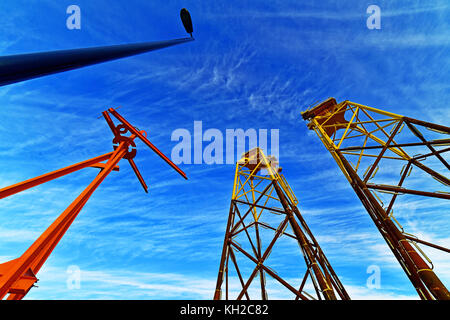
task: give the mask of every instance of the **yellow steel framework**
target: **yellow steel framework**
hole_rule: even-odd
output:
[[[352,186],[415,288],[422,299],[450,299],[449,292],[434,272],[432,262],[417,244],[420,243],[448,253],[449,249],[420,239],[406,232],[394,215],[394,211],[403,213],[413,201],[417,211],[429,200],[437,201],[448,212],[449,189],[450,181],[447,176],[450,169],[446,152],[450,151],[450,128],[445,126],[418,120],[348,101],[337,103],[333,97],[302,113],[302,117],[309,121],[308,128],[314,130],[333,157]],[[424,179],[410,178],[412,172]],[[423,197],[417,200],[413,196]],[[394,173],[400,174],[398,179]]]
[[[254,148],[248,152],[237,162],[230,209],[214,299],[230,299],[232,295],[236,294],[238,300],[244,297],[248,299],[253,295],[258,295],[257,299],[268,299],[268,292],[273,285],[266,285],[266,274],[270,277],[273,284],[281,285],[282,289],[297,299],[350,299],[313,235],[297,208],[298,201],[291,188],[282,174],[276,158],[272,156],[266,156],[260,148]],[[294,285],[292,279],[288,280],[280,274],[274,270],[274,264],[279,265],[277,255],[281,252],[287,252],[292,260],[292,266],[277,266],[279,272],[284,273],[290,267],[294,266],[294,271],[298,273],[298,284]],[[252,282],[259,275],[259,281],[258,289],[251,287]],[[303,256],[297,250],[289,247],[298,243]],[[225,296],[222,298],[222,285],[225,279]],[[301,271],[302,260],[307,264]],[[279,298],[278,294],[283,294],[275,290],[274,295]],[[293,233],[286,231],[289,224]],[[246,271],[249,275],[248,279],[244,281]],[[275,260],[270,259],[271,252]]]

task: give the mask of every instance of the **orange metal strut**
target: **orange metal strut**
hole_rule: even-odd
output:
[[[139,138],[167,162],[187,180],[186,174],[166,157],[143,135],[144,131],[139,131],[133,127],[112,108],[102,113],[114,135],[113,143],[118,143],[114,151],[43,175],[0,189],[0,199],[4,198],[87,167],[96,167],[102,169],[96,177],[87,187],[60,215],[47,229],[19,258],[0,264],[0,299],[3,299],[9,293],[8,300],[20,300],[25,296],[38,280],[36,275],[51,253],[93,193],[111,171],[118,170],[117,164],[124,158],[128,160],[144,189],[147,193],[147,186],[133,160],[137,150],[129,147],[135,147],[134,139]],[[108,113],[109,112],[122,123],[115,126]],[[130,133],[129,137],[124,135]],[[106,163],[100,162],[106,160]]]

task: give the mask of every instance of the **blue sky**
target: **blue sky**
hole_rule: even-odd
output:
[[[185,34],[179,18],[179,10],[184,7],[190,10],[194,24],[194,42],[146,54],[0,88],[0,134],[2,145],[0,152],[0,186],[6,186],[110,151],[112,136],[104,120],[97,117],[108,107],[122,106],[119,112],[140,129],[146,130],[151,141],[168,156],[176,143],[170,140],[172,131],[182,127],[192,131],[194,121],[203,121],[203,128],[231,129],[235,128],[280,129],[280,159],[284,174],[300,201],[299,208],[350,295],[353,299],[416,299],[417,295],[336,164],[315,135],[308,131],[299,113],[312,103],[334,96],[338,101],[348,100],[435,123],[448,124],[450,110],[446,102],[450,99],[450,6],[447,1],[303,1],[157,1],[46,1],[5,0],[0,3],[1,24],[0,51],[1,55],[178,38]],[[234,165],[180,165],[190,179],[185,181],[142,144],[138,144],[136,162],[149,186],[149,194],[144,193],[128,165],[121,162],[121,170],[110,175],[92,197],[39,273],[39,287],[31,290],[26,299],[211,299],[214,291],[232,188]],[[0,201],[0,261],[7,261],[20,255],[94,178],[98,170],[87,169]],[[410,214],[403,222],[411,231],[449,247],[448,204],[439,202],[418,215]],[[445,284],[450,285],[450,261],[444,254],[429,249],[437,272]],[[72,4],[80,5],[82,18],[81,30],[67,30],[65,9]],[[381,7],[381,31],[366,28],[367,7],[372,4]],[[381,289],[367,289],[367,267],[377,264],[381,271]],[[81,289],[67,289],[67,267],[77,265],[81,271]],[[291,263],[288,255],[280,255],[278,263]]]

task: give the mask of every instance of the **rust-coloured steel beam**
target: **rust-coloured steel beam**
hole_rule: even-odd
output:
[[[355,182],[352,186],[365,207],[369,212],[375,223],[384,236],[391,249],[415,287],[419,295],[423,298],[429,300],[434,297],[445,300],[450,298],[449,294],[446,288],[419,253],[415,250],[403,233],[396,227],[391,219],[359,177],[355,174],[347,160],[337,150],[337,153],[347,171]]]
[[[367,188],[372,189],[388,191],[401,194],[409,194],[425,196],[438,198],[450,200],[450,194],[435,192],[428,192],[417,190],[406,189],[401,187],[384,185],[379,185],[367,183]]]
[[[320,291],[324,294],[326,300],[336,300],[336,296],[331,286],[327,283],[327,279],[329,279],[328,271],[325,268],[322,272],[318,265],[317,257],[314,256],[311,244],[302,230],[294,217],[293,210],[290,204],[286,198],[281,188],[275,180],[274,182],[274,187],[277,194],[288,218],[288,220],[300,246],[305,256],[306,261],[311,265],[312,269],[320,287]]]
[[[0,189],[0,199],[4,198],[23,191],[36,186],[63,176],[77,171],[90,166],[96,165],[100,162],[110,158],[112,152],[106,154],[87,160],[69,166],[58,170],[47,173],[42,175],[19,183]]]
[[[20,258],[15,260],[14,264],[8,265],[7,269],[3,270],[0,280],[0,299],[2,299],[29,269],[35,264],[41,265],[39,258],[40,254],[49,246],[55,246],[57,242],[70,226],[66,222],[74,217],[80,210],[95,190],[127,152],[125,143],[123,143],[111,156],[105,169],[100,172],[90,184],[55,221],[25,252]],[[17,289],[22,289],[25,295],[32,286],[27,287],[20,287]],[[31,269],[35,275],[38,272]]]
[[[108,114],[104,112],[103,114],[114,135],[113,143],[118,143],[113,152],[108,153],[25,181],[0,190],[0,199],[9,196],[82,169],[88,167],[100,167],[100,172],[81,194],[74,200],[46,230],[19,258],[0,264],[0,300],[9,294],[8,300],[20,300],[25,296],[38,280],[36,276],[40,269],[96,189],[113,170],[118,170],[117,164],[124,158],[128,160],[132,168],[147,193],[147,186],[133,160],[137,150],[129,148],[135,146],[134,140],[138,137],[134,132],[142,135],[127,122],[128,126],[135,130],[124,130],[124,123],[115,126]],[[130,131],[130,136],[124,136],[128,131]],[[100,163],[106,159],[106,163]]]
[[[142,186],[145,192],[148,193],[148,188],[144,180],[135,163],[133,159],[128,159],[128,161],[130,164],[133,170]]]
[[[112,108],[111,107],[108,111],[121,122],[125,127],[129,131],[134,134],[152,150],[159,156],[174,169],[184,178],[187,179],[187,178],[186,174],[157,148],[140,132],[134,127],[116,111]]]

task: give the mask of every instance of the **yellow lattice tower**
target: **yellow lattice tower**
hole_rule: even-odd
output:
[[[266,275],[296,299],[349,299],[348,295],[299,211],[297,207],[298,201],[291,188],[282,174],[276,158],[272,156],[266,156],[260,148],[254,148],[248,152],[237,162],[236,167],[231,203],[214,299],[232,299],[231,294],[236,291],[237,299],[248,298],[254,294],[256,299],[268,299],[268,292],[272,289],[266,283]],[[290,277],[283,277],[276,271],[274,265],[282,269],[293,268],[299,278],[294,280]],[[291,261],[289,266],[279,266],[277,251],[286,250]],[[259,284],[256,289],[250,285],[259,276]],[[222,298],[222,287],[225,281],[225,296]],[[245,279],[245,271],[250,275]],[[289,225],[292,233],[286,230]],[[300,252],[295,246],[300,246]],[[233,282],[239,286],[233,286]]]
[[[423,197],[416,203],[418,210],[426,197],[441,202],[443,208],[448,208],[450,179],[446,177],[450,169],[444,154],[450,150],[449,127],[419,120],[399,115],[348,101],[337,103],[334,98],[330,98],[302,114],[303,119],[308,120],[308,128],[315,131],[320,139],[337,163],[367,210],[370,216],[422,299],[450,299],[449,292],[433,270],[433,264],[417,244],[420,243],[446,252],[450,252],[447,248],[422,240],[411,234],[406,232],[394,215],[394,210],[402,210],[405,204],[411,203],[413,197]],[[421,175],[423,179],[411,179],[415,176]],[[400,174],[396,177],[393,173]]]

